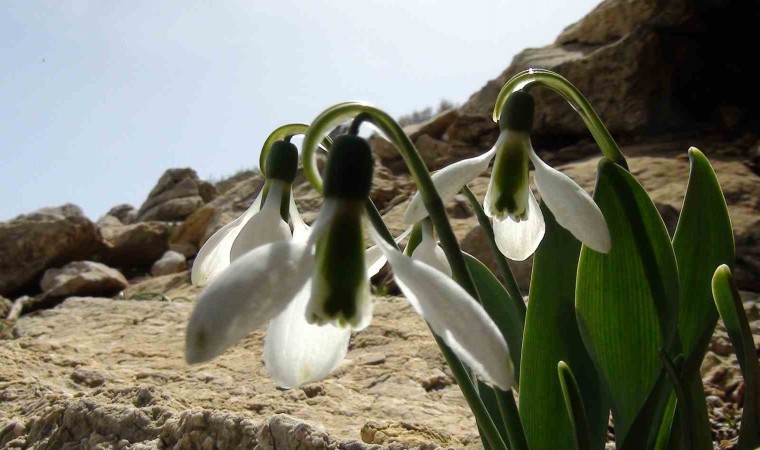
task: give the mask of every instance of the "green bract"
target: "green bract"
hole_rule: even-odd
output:
[[[311,125],[291,124],[276,129],[264,143],[261,159],[267,182],[249,210],[211,237],[200,251],[193,270],[193,283],[206,287],[191,318],[187,334],[187,358],[191,363],[209,360],[257,327],[269,323],[264,352],[265,366],[280,387],[295,387],[327,377],[346,355],[351,332],[368,326],[373,312],[368,280],[388,261],[401,292],[428,324],[472,412],[486,450],[605,449],[610,414],[618,450],[713,449],[704,391],[699,370],[720,313],[737,353],[746,387],[739,449],[756,449],[760,444],[760,366],[750,329],[730,273],[735,256],[731,219],[717,178],[706,156],[695,148],[689,149],[690,175],[675,234],[672,240],[652,199],[632,173],[617,144],[583,95],[563,77],[550,71],[530,69],[511,78],[500,91],[494,110],[500,132],[490,151],[458,162],[431,174],[413,143],[394,119],[371,104],[347,101],[324,110]],[[546,86],[567,100],[588,127],[602,154],[592,197],[566,175],[545,163],[533,148],[530,136],[535,106],[529,90],[538,85]],[[373,124],[398,149],[418,189],[403,215],[409,230],[394,238],[369,198],[374,163],[368,142],[356,134],[364,121]],[[478,259],[462,252],[443,206],[461,190],[471,203],[499,269],[497,277]],[[305,178],[324,196],[323,207],[310,229],[300,218],[291,192],[299,156],[289,137],[305,133],[302,156]],[[527,308],[506,259],[522,260],[534,256]],[[486,172],[495,161],[483,204],[466,185]],[[323,180],[315,165],[318,146],[329,152]],[[348,134],[328,139],[336,127],[353,118]],[[530,166],[541,203],[530,189]],[[410,234],[404,253],[397,247]],[[366,236],[377,245],[366,248]]]

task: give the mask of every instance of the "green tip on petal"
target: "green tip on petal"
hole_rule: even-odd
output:
[[[525,91],[519,90],[510,94],[501,112],[499,120],[499,126],[502,131],[507,130],[514,130],[529,133],[532,129],[535,107],[535,103],[532,95]]]
[[[360,199],[366,198],[371,188],[374,164],[370,146],[364,138],[352,135],[342,135],[335,140],[329,154],[325,170],[324,183],[324,193],[325,197]]]
[[[298,151],[295,145],[289,142],[279,141],[273,144],[267,157],[265,171],[268,178],[281,180],[288,184],[292,184],[296,176],[298,161]]]

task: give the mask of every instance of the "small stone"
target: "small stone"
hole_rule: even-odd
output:
[[[172,274],[181,272],[187,269],[187,263],[184,255],[175,251],[169,250],[164,253],[162,257],[154,263],[151,269],[151,274],[154,276],[159,276]]]
[[[77,384],[83,385],[88,387],[93,388],[101,386],[105,383],[105,377],[98,372],[90,370],[82,369],[78,369],[71,373],[70,377],[73,382]]]

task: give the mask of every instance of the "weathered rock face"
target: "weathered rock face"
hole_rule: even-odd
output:
[[[490,116],[499,90],[511,76],[530,67],[550,69],[562,74],[584,93],[615,137],[671,130],[692,129],[698,124],[733,130],[748,126],[759,118],[757,105],[760,94],[742,89],[750,83],[751,70],[735,42],[741,41],[742,32],[760,15],[760,4],[738,0],[706,2],[683,0],[663,2],[652,0],[606,0],[579,22],[568,27],[552,45],[536,49],[528,49],[517,55],[507,69],[470,98],[461,108],[462,113]],[[537,101],[537,112],[534,129],[537,135],[576,137],[588,135],[583,124],[569,106],[556,94],[538,88],[534,93]]]
[[[110,265],[122,268],[149,267],[168,250],[168,242],[170,234],[170,225],[164,222],[152,221],[150,222],[140,222],[129,225],[108,226],[101,229],[107,248],[104,260]]]
[[[151,269],[151,274],[154,276],[159,276],[172,274],[184,271],[187,269],[187,263],[184,255],[175,251],[169,250],[163,254],[161,258],[154,263]]]
[[[46,270],[40,283],[44,295],[50,297],[89,296],[111,296],[119,292],[128,286],[128,281],[120,272],[101,263],[89,261],[78,261],[69,263],[61,268],[55,268]]]
[[[0,223],[0,295],[13,296],[19,289],[34,283],[46,268],[65,264],[71,261],[89,258],[102,251],[103,245],[98,227],[82,215],[81,209],[73,205],[65,205],[58,208],[45,208],[26,215],[22,215],[10,221]]]
[[[209,183],[199,180],[197,174],[194,170],[187,168],[185,169],[169,169],[162,176],[137,213],[137,220],[142,221],[156,220],[161,221],[181,221],[204,204],[212,200],[216,194],[215,188]]]

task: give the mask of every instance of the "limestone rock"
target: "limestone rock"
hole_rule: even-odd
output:
[[[61,448],[157,448],[159,440],[165,448],[254,448],[300,448],[304,449],[365,448],[360,439],[368,420],[382,424],[389,435],[394,426],[405,430],[387,443],[403,449],[423,443],[430,448],[468,445],[478,440],[474,420],[426,326],[404,298],[375,298],[375,313],[371,326],[354,336],[346,359],[330,378],[301,389],[278,390],[267,375],[262,358],[264,330],[256,331],[211,362],[189,367],[184,360],[184,332],[193,304],[184,302],[136,301],[87,298],[70,298],[56,308],[21,317],[16,325],[18,337],[0,344],[0,380],[15,380],[0,386],[0,430],[16,430],[0,436],[0,447],[15,439],[24,440],[26,447]],[[448,379],[428,391],[430,377]]]
[[[748,94],[740,87],[751,81],[748,68],[734,42],[741,38],[741,32],[760,11],[760,4],[738,0],[708,3],[689,0],[661,2],[654,0],[606,0],[577,23],[567,28],[553,44],[540,48],[525,50],[516,56],[506,70],[476,93],[460,108],[460,114],[491,115],[496,97],[503,84],[516,73],[531,68],[545,68],[558,72],[573,83],[587,98],[615,137],[681,129],[703,130],[701,123],[710,122],[715,127],[733,129],[749,125],[756,117],[757,93]],[[534,127],[536,136],[586,137],[588,133],[582,121],[558,95],[545,89],[534,89],[538,109]],[[715,85],[725,86],[720,92],[710,89]]]
[[[143,267],[149,267],[167,251],[170,232],[170,225],[164,222],[152,221],[150,222],[140,222],[128,225],[106,227],[101,229],[107,248],[105,260],[109,265],[122,268]]]
[[[151,274],[154,276],[158,276],[167,275],[184,271],[187,269],[187,263],[184,255],[175,251],[169,250],[164,253],[162,257],[154,263],[151,269]]]
[[[29,214],[19,216],[11,221],[0,223],[0,295],[13,295],[23,288],[31,288],[45,269],[62,265],[75,260],[90,258],[102,251],[103,247],[101,235],[96,225],[83,216],[80,209],[73,205],[65,205],[58,208],[44,208]]]
[[[39,285],[45,296],[52,297],[87,296],[110,296],[115,294],[127,287],[129,283],[120,272],[101,263],[89,261],[79,261],[70,263],[60,268],[55,268],[46,270]]]
[[[160,276],[132,280],[130,286],[123,291],[123,298],[133,300],[151,300],[174,301],[181,299],[185,300],[197,297],[203,289],[192,285],[190,281],[190,275],[189,271]]]
[[[137,216],[137,212],[133,206],[129,204],[121,204],[111,208],[106,214],[106,216],[112,216],[118,219],[123,224],[128,224],[132,223],[136,220]]]
[[[137,220],[142,221],[156,220],[161,221],[180,221],[184,219],[215,196],[215,188],[208,183],[200,180],[194,170],[186,168],[184,169],[169,169],[162,175],[157,184],[149,194],[147,199],[140,208],[137,214]]]
[[[106,214],[97,221],[97,225],[101,228],[125,225],[121,220],[114,216]]]
[[[196,255],[205,240],[207,231],[209,229],[210,223],[217,211],[216,208],[210,205],[205,205],[191,214],[182,224],[173,230],[169,244],[171,250],[178,252],[187,257]]]

